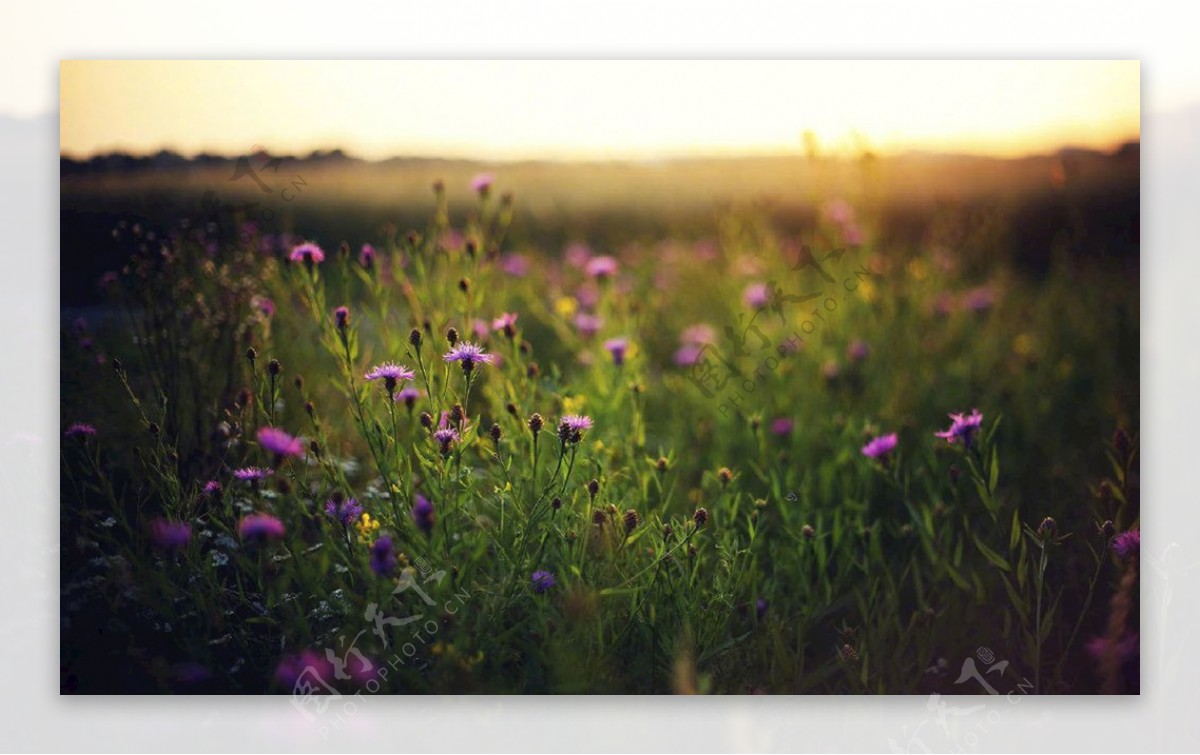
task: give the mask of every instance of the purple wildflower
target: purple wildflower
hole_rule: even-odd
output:
[[[305,650],[298,654],[292,654],[283,658],[276,667],[275,678],[278,683],[289,689],[293,689],[306,674],[313,675],[322,680],[328,680],[335,679],[335,670],[332,661],[312,650]]]
[[[621,337],[606,340],[604,347],[610,354],[615,365],[619,367],[624,364],[627,351],[629,347],[628,339]]]
[[[325,503],[325,514],[341,523],[344,527],[348,527],[361,517],[364,508],[353,498],[342,501],[329,500]]]
[[[952,444],[961,441],[966,447],[970,447],[975,435],[980,429],[982,422],[982,415],[976,407],[970,415],[952,413],[948,415],[952,420],[952,425],[948,430],[934,433],[936,437],[943,438]]]
[[[1093,638],[1086,643],[1086,650],[1095,660],[1101,660],[1111,652],[1115,652],[1122,664],[1138,654],[1140,649],[1139,637],[1138,633],[1130,633],[1123,638],[1114,645],[1107,637],[1102,636]]]
[[[602,318],[593,314],[581,312],[574,319],[574,324],[583,336],[589,338],[595,335],[603,326],[604,322]]]
[[[203,493],[213,497],[219,497],[223,490],[222,484],[218,481],[214,480],[210,480],[203,486]]]
[[[688,345],[701,346],[715,343],[715,331],[710,325],[703,323],[699,323],[686,328],[680,335],[680,343]]]
[[[769,605],[768,601],[764,598],[758,598],[755,606],[756,610],[756,615],[759,620],[763,619],[768,611]]]
[[[582,269],[588,262],[591,259],[592,251],[589,246],[584,243],[575,242],[567,246],[564,256],[568,264],[574,267]]]
[[[258,297],[256,301],[257,307],[263,316],[267,318],[273,317],[276,312],[276,306],[272,299],[265,297]]]
[[[543,594],[556,585],[556,581],[555,577],[551,572],[544,570],[539,570],[534,572],[531,576],[532,585],[535,592]]]
[[[448,427],[441,427],[433,433],[433,437],[439,446],[439,449],[444,456],[449,454],[453,444],[459,441],[460,437],[458,432],[455,429]]]
[[[847,356],[850,361],[855,362],[860,362],[866,359],[870,353],[870,349],[867,343],[861,340],[856,340],[849,345],[847,352]]]
[[[256,483],[262,481],[269,475],[273,474],[273,470],[255,467],[247,467],[236,469],[233,474],[236,478],[247,482]]]
[[[619,268],[617,260],[610,256],[605,255],[592,258],[588,260],[584,267],[586,274],[594,278],[603,279],[610,278],[616,275]]]
[[[529,266],[528,258],[520,254],[509,253],[502,256],[500,263],[501,270],[507,274],[514,277],[524,277],[528,274]]]
[[[881,458],[885,457],[896,448],[898,441],[898,437],[896,433],[889,434],[877,437],[868,442],[861,450],[864,455],[873,458]]]
[[[763,309],[770,301],[770,290],[768,285],[764,283],[755,283],[748,286],[743,293],[743,302],[749,307],[753,309]]]
[[[343,331],[349,326],[350,312],[347,306],[338,306],[334,311],[335,325],[338,331]]]
[[[377,255],[376,249],[370,243],[364,243],[361,248],[359,256],[359,261],[362,267],[368,270],[373,268]]]
[[[85,440],[96,435],[97,431],[95,427],[86,423],[77,422],[70,425],[64,433],[65,437],[78,438]]]
[[[270,539],[278,539],[284,536],[285,528],[282,522],[277,518],[268,514],[251,514],[242,518],[239,522],[239,534],[243,540],[251,542],[264,542]]]
[[[391,537],[387,535],[383,535],[374,542],[370,549],[370,567],[378,576],[388,576],[396,568],[397,560],[393,550],[393,543]]]
[[[316,264],[325,261],[325,255],[323,251],[317,244],[310,242],[305,242],[293,248],[289,256],[289,260],[293,262],[302,262],[310,264]]]
[[[584,432],[588,430],[593,426],[593,421],[589,416],[570,414],[562,417],[558,426],[558,434],[560,439],[565,443],[578,443],[581,439]]]
[[[963,295],[962,304],[964,308],[973,312],[983,312],[990,308],[994,305],[996,298],[995,290],[989,286],[981,286],[968,291]]]
[[[1112,542],[1112,546],[1113,550],[1121,560],[1127,560],[1139,555],[1140,547],[1140,530],[1130,530],[1116,536]]]
[[[682,367],[687,367],[696,365],[699,361],[704,347],[690,344],[683,346],[676,351],[673,358],[676,365]]]
[[[394,401],[398,402],[403,402],[411,412],[415,404],[416,400],[420,397],[421,393],[418,389],[412,386],[407,386],[394,395]]]
[[[460,362],[464,372],[470,373],[476,363],[492,364],[495,359],[494,355],[485,353],[482,347],[469,341],[461,341],[442,357],[445,362]]]
[[[774,420],[771,425],[771,431],[773,435],[784,436],[790,434],[794,427],[794,423],[792,419],[787,417],[781,417]]]
[[[498,331],[504,332],[505,336],[510,339],[515,337],[515,331],[518,315],[513,313],[504,313],[499,317],[495,318],[492,323],[492,329]]]
[[[415,376],[414,372],[404,367],[389,361],[377,365],[364,375],[365,380],[371,381],[383,379],[385,391],[389,397],[393,397],[399,381],[404,380],[412,380]]]
[[[259,442],[265,449],[279,457],[293,456],[298,457],[304,456],[305,448],[303,441],[277,428],[269,427],[264,427],[259,429],[257,436]]]
[[[471,178],[470,185],[472,190],[481,195],[486,195],[490,188],[494,182],[494,176],[490,173],[480,173]]]
[[[149,523],[150,536],[156,547],[166,551],[181,551],[189,544],[191,533],[191,526],[188,522],[171,521],[161,518],[156,518]]]
[[[435,524],[435,512],[432,503],[422,495],[418,493],[412,509],[412,516],[417,528],[427,535],[431,535]]]

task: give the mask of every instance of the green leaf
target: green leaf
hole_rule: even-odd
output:
[[[999,473],[999,465],[997,449],[993,446],[990,465],[989,482],[989,492],[995,491],[998,485]]]
[[[977,537],[972,537],[978,549],[991,563],[1004,571],[1011,571],[1011,567],[1004,558],[988,547]]]
[[[1014,506],[1009,544],[1009,548],[1010,552],[1014,551],[1019,543],[1021,532],[1021,525],[1017,508]]]

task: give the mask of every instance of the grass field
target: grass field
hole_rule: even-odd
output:
[[[598,164],[311,160],[249,158],[253,179],[229,162],[115,169],[64,163],[62,186],[62,689],[66,692],[298,692],[325,687],[345,693],[975,693],[992,686],[1036,694],[1138,691],[1139,176],[1136,147],[1111,155],[1076,152],[1013,161],[929,155],[851,160],[784,158]]]

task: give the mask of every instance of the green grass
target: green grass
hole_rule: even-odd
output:
[[[273,678],[282,658],[307,650],[344,656],[348,641],[372,661],[380,691],[495,693],[895,693],[971,691],[954,683],[960,661],[986,645],[1041,693],[1094,692],[1115,681],[1083,649],[1092,637],[1136,629],[1136,616],[1109,630],[1119,580],[1137,567],[1113,557],[1099,523],[1135,529],[1139,517],[1136,447],[1110,443],[1115,427],[1138,430],[1138,281],[1119,260],[1054,255],[1037,276],[1013,262],[1022,229],[1014,216],[942,217],[917,244],[883,231],[883,210],[861,210],[862,245],[847,246],[837,225],[814,211],[802,238],[817,254],[847,249],[825,265],[832,281],[796,264],[797,238],[766,205],[740,203],[616,250],[622,267],[616,280],[592,282],[529,234],[511,240],[512,207],[494,197],[457,211],[438,202],[418,234],[392,234],[371,270],[337,251],[337,236],[317,236],[329,258],[313,268],[225,243],[211,259],[194,234],[172,243],[168,258],[149,245],[108,292],[111,316],[89,324],[90,350],[69,325],[63,339],[63,422],[92,421],[100,432],[87,444],[68,437],[63,449],[64,690],[292,692]],[[701,322],[716,329],[715,351],[739,371],[720,389],[672,362],[682,330]],[[483,340],[501,362],[465,374],[442,360],[449,328],[474,341],[473,322],[518,312],[516,338],[490,331]],[[232,478],[235,467],[276,465],[255,439],[264,426],[276,426],[317,444],[257,488]],[[411,411],[362,375],[386,359],[409,366],[422,393]],[[361,538],[323,514],[333,495],[356,498],[381,528]],[[239,539],[238,520],[251,511],[271,512],[287,526],[283,539],[258,546]],[[955,412],[982,411],[984,428],[969,450],[933,437]],[[178,553],[154,548],[146,529],[155,517],[192,523],[191,542]],[[420,420],[459,405],[468,419],[445,456]],[[747,284],[772,280],[785,296],[820,295],[756,312],[742,300]],[[396,572],[382,577],[369,568],[370,542],[388,532],[402,555]],[[604,325],[589,339],[572,325],[583,285]],[[578,444],[559,440],[556,422],[574,412],[595,420]],[[882,463],[860,453],[867,439],[897,432],[898,448]],[[437,524],[427,536],[409,513],[418,492],[434,503]],[[528,276],[508,276],[493,255],[514,249],[531,257]],[[478,252],[437,248],[452,219]],[[421,618],[374,633],[370,604],[392,618]],[[601,344],[626,336],[633,348],[618,366]],[[964,294],[983,287],[993,300],[977,312],[962,306]],[[530,584],[534,570],[552,571],[557,585],[540,594]],[[189,685],[182,663],[203,666],[207,679]],[[333,308],[349,306],[350,328],[336,328]],[[270,297],[277,311],[262,317],[254,297]],[[352,693],[365,682],[329,679],[325,681]],[[219,499],[201,492],[210,479],[225,487]],[[533,412],[546,419],[540,436],[528,428]],[[864,359],[847,354],[857,340],[870,347]],[[771,432],[780,417],[792,420],[790,433]]]

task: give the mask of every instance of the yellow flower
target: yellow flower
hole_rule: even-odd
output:
[[[379,521],[371,518],[369,513],[364,512],[359,520],[355,525],[358,531],[360,542],[367,543],[373,542],[374,536],[380,529],[381,525]]]
[[[876,297],[876,286],[868,279],[860,282],[857,290],[864,300],[868,302],[873,302]]]
[[[1022,333],[1015,337],[1012,346],[1014,353],[1022,357],[1028,357],[1033,353],[1034,345],[1033,337],[1027,333]]]
[[[555,302],[554,307],[556,313],[565,318],[571,317],[576,313],[578,304],[575,298],[568,296],[559,297]]]
[[[922,281],[927,277],[928,269],[924,261],[920,258],[914,258],[908,263],[907,268],[909,273],[915,280]]]
[[[572,396],[563,398],[563,414],[578,414],[582,413],[587,399],[583,396]]]

